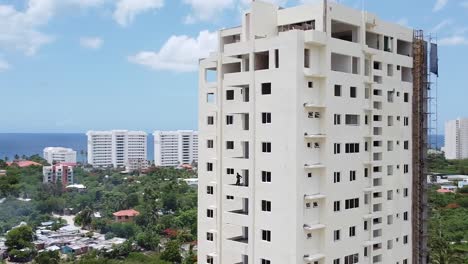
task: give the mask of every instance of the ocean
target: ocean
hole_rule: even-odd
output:
[[[16,154],[20,156],[24,155],[29,156],[36,154],[42,156],[44,147],[64,147],[71,148],[77,152],[77,161],[82,162],[87,158],[79,152],[87,150],[87,136],[83,133],[0,133],[0,159],[7,157],[12,160]],[[148,160],[154,160],[154,151],[153,138],[152,134],[148,134]]]
[[[87,138],[85,134],[79,133],[0,133],[0,159],[7,157],[12,160],[17,153],[20,157],[23,155],[30,156],[36,154],[43,155],[43,149],[46,147],[65,147],[74,149],[77,153],[77,160],[82,162],[87,158],[79,153],[82,151],[86,151],[87,147]],[[154,153],[153,136],[152,134],[148,134],[148,160],[154,160]],[[444,135],[437,135],[437,143],[439,150],[444,144]],[[433,138],[431,142],[435,143],[435,138]]]

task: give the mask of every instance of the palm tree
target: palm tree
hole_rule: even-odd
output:
[[[21,157],[17,154],[15,154],[14,158],[17,162],[20,158]]]

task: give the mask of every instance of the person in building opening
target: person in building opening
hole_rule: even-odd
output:
[[[243,178],[238,172],[236,176],[237,182],[236,180],[236,185],[239,185],[237,186],[241,185],[241,179]]]

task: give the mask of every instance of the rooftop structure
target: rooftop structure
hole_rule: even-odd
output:
[[[45,160],[47,160],[48,163],[52,165],[58,163],[76,163],[77,161],[76,156],[77,152],[70,148],[56,147],[48,147],[43,150],[43,156]]]

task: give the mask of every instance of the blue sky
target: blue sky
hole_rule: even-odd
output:
[[[196,70],[197,58],[205,56],[214,49],[215,29],[240,25],[240,12],[245,9],[249,0],[0,0],[0,103],[2,110],[0,117],[0,132],[83,132],[90,129],[138,129],[150,132],[156,129],[197,129],[197,102],[198,76]],[[437,35],[440,45],[439,112],[439,132],[443,130],[443,121],[468,115],[467,99],[468,95],[468,0],[397,0],[389,1],[365,0],[365,8],[386,20],[400,23],[416,28],[420,28]],[[308,0],[269,0],[285,6],[291,6]],[[342,4],[360,8],[361,0],[341,0]]]

